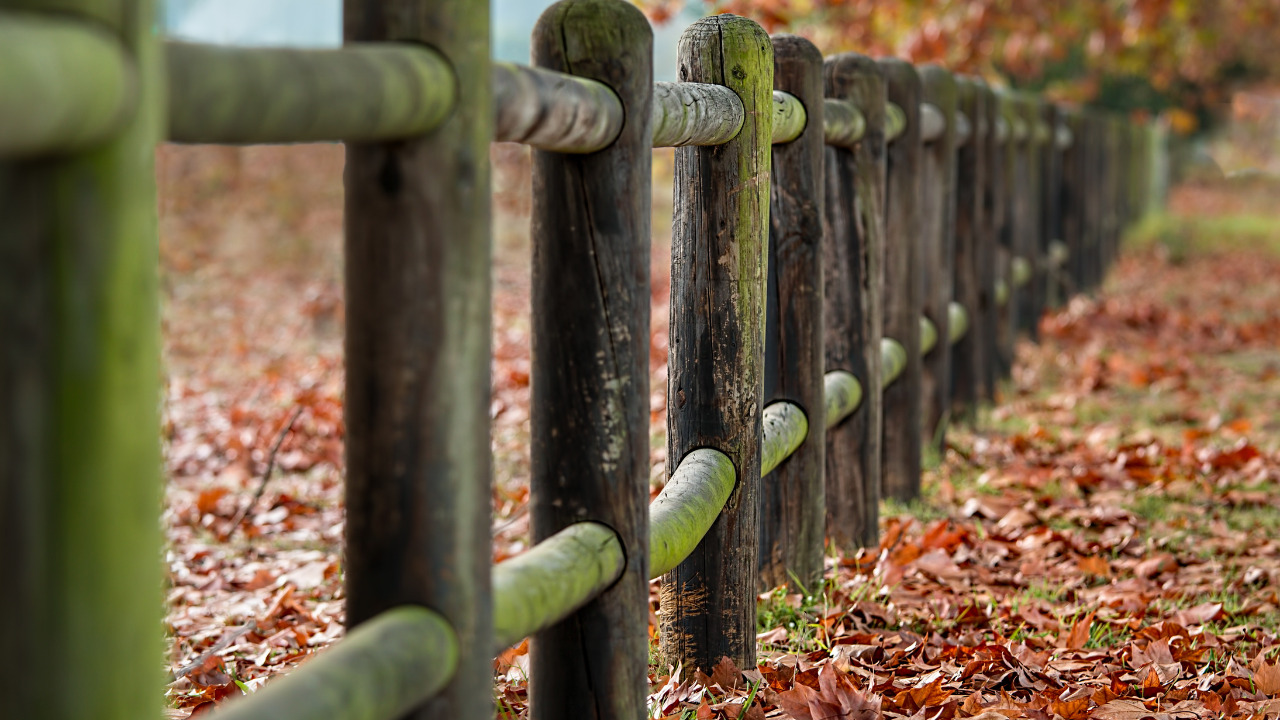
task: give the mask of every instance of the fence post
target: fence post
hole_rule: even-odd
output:
[[[822,228],[823,210],[822,177],[824,140],[822,54],[808,39],[790,35],[773,36],[774,88],[798,97],[807,111],[807,124],[799,139],[772,148],[768,274],[769,280],[764,396],[767,401],[786,400],[803,408],[809,420],[805,442],[776,471],[762,479],[760,530],[760,587],[764,589],[796,581],[808,589],[822,576],[826,503],[823,471],[826,430],[823,418],[824,398]]]
[[[1047,135],[1041,149],[1041,176],[1042,180],[1041,205],[1042,235],[1041,258],[1044,280],[1040,295],[1042,303],[1041,312],[1047,309],[1059,307],[1064,299],[1064,287],[1062,280],[1065,269],[1061,264],[1060,249],[1063,245],[1062,189],[1063,185],[1063,151],[1058,145],[1058,128],[1062,113],[1054,103],[1045,101],[1040,104],[1040,120],[1047,128]]]
[[[693,553],[662,580],[661,603],[661,649],[668,663],[709,670],[725,655],[744,668],[754,667],[758,540],[764,299],[772,125],[773,52],[768,35],[755,22],[733,15],[719,15],[698,20],[683,33],[679,47],[680,81],[722,84],[736,91],[744,105],[745,123],[736,138],[721,146],[678,148],[675,167],[675,212],[672,241],[671,308],[668,395],[668,474],[692,450],[709,446],[730,456],[737,471],[737,485],[717,520]]]
[[[997,341],[1000,311],[997,295],[997,281],[999,277],[997,263],[999,235],[1004,219],[1003,168],[1003,152],[999,136],[999,104],[995,92],[984,83],[977,83],[977,104],[982,107],[983,122],[975,124],[975,137],[981,136],[984,172],[981,192],[983,209],[982,216],[983,221],[978,230],[975,255],[979,289],[979,316],[977,340],[981,346],[979,366],[981,399],[994,402],[1000,377]]]
[[[828,538],[838,547],[847,551],[876,544],[881,480],[880,448],[882,431],[881,358],[884,235],[885,147],[884,132],[885,84],[876,62],[862,55],[847,53],[828,58],[824,67],[826,97],[851,101],[865,114],[866,132],[855,148],[826,146],[824,162],[825,190],[823,260],[825,303],[825,369],[850,371],[863,385],[862,405],[857,412],[827,432],[825,466]]]
[[[1018,221],[1017,232],[1013,239],[1014,255],[1027,265],[1030,271],[1028,281],[1012,295],[1017,301],[1015,332],[1025,332],[1033,341],[1037,336],[1038,321],[1042,310],[1040,300],[1043,283],[1043,247],[1041,210],[1042,164],[1038,103],[1034,96],[1018,92],[1014,97],[1014,110],[1018,119],[1025,127],[1025,138],[1019,145],[1016,162]]]
[[[593,716],[637,720],[646,716],[648,633],[649,322],[651,181],[652,30],[641,12],[622,0],[562,0],[544,11],[533,33],[533,64],[605,83],[617,94],[626,115],[621,135],[606,149],[585,156],[534,151],[532,185],[532,307],[531,520],[533,540],[538,543],[577,521],[597,521],[614,529],[625,551],[626,567],[616,584],[570,617],[536,635],[531,643],[530,712],[535,720]]]
[[[921,261],[920,242],[921,146],[919,116],[922,89],[919,75],[913,65],[891,57],[877,62],[884,76],[887,100],[901,108],[906,118],[905,127],[900,136],[886,147],[886,165],[884,270],[883,335],[896,340],[905,348],[907,361],[899,379],[882,392],[883,422],[882,494],[904,502],[919,496],[921,471],[921,382],[923,362],[920,356],[920,324],[923,281],[918,267]]]
[[[1076,142],[1081,146],[1080,152],[1081,156],[1082,250],[1079,268],[1081,275],[1080,285],[1082,291],[1092,290],[1096,284],[1100,229],[1100,195],[1102,191],[1101,160],[1098,145],[1097,120],[1096,111],[1086,109],[1081,112]]]
[[[0,716],[69,720],[88,717],[121,720],[155,715],[160,701],[162,574],[159,562],[160,457],[158,404],[160,372],[158,262],[153,150],[164,134],[164,92],[154,8],[150,0],[80,1],[54,3],[0,3],[77,18],[113,36],[131,58],[138,89],[127,121],[113,137],[74,155],[0,163],[0,429],[0,523],[6,547],[0,565],[7,589],[0,599]]]
[[[988,270],[978,263],[979,246],[986,223],[986,200],[984,190],[986,186],[986,136],[981,132],[987,122],[982,92],[986,85],[976,78],[957,78],[958,110],[966,115],[970,124],[969,138],[956,152],[957,181],[955,186],[956,206],[954,271],[954,299],[968,311],[969,331],[952,347],[951,402],[954,412],[967,415],[973,412],[979,399],[985,396],[982,345],[986,317],[981,308],[982,274]]]
[[[443,53],[457,77],[458,101],[449,119],[429,135],[407,141],[346,144],[346,283],[347,623],[351,628],[398,604],[422,604],[449,620],[464,651],[451,684],[409,717],[481,720],[492,716],[492,640],[490,504],[490,192],[488,155],[491,136],[489,5],[465,0],[349,0],[344,7],[346,41],[421,41]]]
[[[1062,220],[1062,239],[1067,249],[1067,263],[1063,270],[1064,295],[1068,297],[1081,288],[1081,275],[1080,271],[1083,253],[1083,210],[1082,203],[1085,186],[1083,182],[1083,166],[1080,112],[1072,110],[1066,110],[1061,113],[1061,126],[1071,139],[1070,143],[1062,152],[1062,179],[1060,199],[1060,209]]]
[[[1005,301],[998,314],[998,352],[1001,375],[1006,377],[1011,373],[1019,319],[1018,298],[1022,291],[1014,284],[1013,265],[1019,251],[1018,238],[1023,231],[1023,189],[1026,183],[1023,158],[1027,126],[1019,117],[1015,100],[1008,91],[998,92],[1000,116],[1006,126],[1006,136],[1001,148],[1003,215],[996,266],[998,277],[1004,281]]]
[[[954,77],[941,67],[927,65],[920,68],[923,102],[931,103],[941,111],[945,122],[945,131],[937,140],[925,144],[923,151],[921,202],[922,228],[922,252],[920,266],[923,277],[922,313],[935,327],[938,339],[932,351],[924,357],[922,380],[922,428],[924,440],[940,450],[944,445],[945,430],[950,417],[952,348],[949,340],[949,305],[953,298],[953,265],[955,259],[956,184],[955,119],[957,89]]]

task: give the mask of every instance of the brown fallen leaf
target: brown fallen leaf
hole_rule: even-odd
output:
[[[1077,562],[1078,569],[1084,574],[1103,578],[1111,578],[1111,569],[1109,564],[1105,558],[1094,555],[1080,558]]]
[[[869,697],[854,686],[848,677],[830,665],[825,665],[818,671],[819,691],[798,683],[793,689],[777,694],[777,704],[787,715],[795,720],[878,720],[882,717],[880,697]]]
[[[1261,662],[1254,673],[1253,680],[1257,687],[1258,691],[1263,693],[1273,698],[1280,694],[1280,664]]]

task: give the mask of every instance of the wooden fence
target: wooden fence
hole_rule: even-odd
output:
[[[679,83],[653,83],[651,26],[624,0],[565,0],[546,11],[533,33],[533,67],[490,62],[488,3],[459,0],[348,0],[344,47],[335,51],[221,48],[158,41],[151,0],[0,0],[0,522],[6,551],[0,561],[0,716],[116,719],[152,716],[160,700],[159,344],[156,219],[152,150],[160,141],[231,143],[346,141],[347,637],[288,676],[218,713],[218,718],[490,718],[493,651],[532,634],[531,691],[533,718],[645,717],[649,578],[662,577],[662,662],[707,668],[723,656],[754,665],[756,591],[784,582],[807,584],[821,577],[824,537],[845,552],[876,543],[878,500],[919,494],[922,446],[940,444],[949,420],[992,398],[1020,332],[1033,335],[1042,310],[1100,282],[1125,227],[1149,207],[1154,129],[1097,111],[1065,108],[933,68],[847,53],[824,59],[806,39],[768,35],[752,21],[726,14],[696,22],[680,40]],[[522,141],[536,148],[533,172],[532,550],[493,567],[490,562],[490,142]],[[649,504],[650,148],[676,145],[668,406],[668,484]]]

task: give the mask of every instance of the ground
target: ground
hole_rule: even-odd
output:
[[[759,668],[720,667],[711,677],[652,666],[653,715],[679,718],[861,718],[874,716],[1096,718],[1259,716],[1280,714],[1280,599],[1280,349],[1280,234],[1270,202],[1275,186],[1216,184],[1178,188],[1171,216],[1151,221],[1133,236],[1102,290],[1045,316],[1040,344],[1023,343],[998,403],[952,426],[946,451],[932,458],[920,502],[882,508],[881,546],[854,556],[830,556],[824,584],[792,593],[783,588],[760,596]],[[166,551],[171,715],[179,718],[259,685],[342,636],[341,145],[284,148],[164,148],[160,157],[166,353]],[[499,145],[495,150],[494,559],[499,560],[527,548],[528,331],[527,154]],[[659,155],[655,192],[653,372],[654,488],[663,480],[666,286],[669,155]],[[524,715],[524,646],[504,652],[495,668],[495,698],[502,716]]]

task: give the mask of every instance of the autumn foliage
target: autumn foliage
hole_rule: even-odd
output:
[[[1280,5],[1276,0],[1103,0],[1092,1],[1030,0],[712,0],[704,5],[693,0],[694,9],[741,14],[755,19],[772,32],[796,32],[812,39],[825,53],[855,51],[874,56],[894,55],[919,63],[936,63],[956,71],[981,75],[996,82],[1043,90],[1051,97],[1065,101],[1096,102],[1124,109],[1160,110],[1170,107],[1207,117],[1227,99],[1229,92],[1238,82],[1274,78],[1280,70],[1273,56]],[[682,0],[643,0],[652,18],[664,21],[685,4]],[[1190,130],[1193,117],[1179,114],[1175,121]]]

